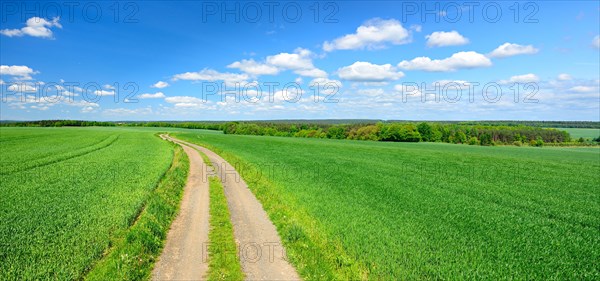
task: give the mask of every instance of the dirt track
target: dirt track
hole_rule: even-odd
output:
[[[203,279],[207,272],[208,268],[206,248],[208,244],[209,220],[209,187],[204,163],[198,152],[187,146],[181,145],[190,160],[190,169],[182,200],[179,214],[172,224],[168,234],[165,247],[152,273],[152,280],[194,280]]]
[[[203,147],[166,136],[171,140],[182,145],[188,154],[196,155],[199,159],[198,152],[190,153],[188,147],[192,147],[206,154],[215,167],[216,173],[222,181],[230,212],[234,232],[234,236],[239,247],[241,266],[247,280],[301,280],[296,271],[285,258],[283,245],[275,227],[268,217],[262,206],[234,168],[217,154]],[[183,277],[175,279],[199,279],[201,275],[195,275],[199,277]],[[208,212],[208,199],[204,203],[204,199],[196,202],[206,204],[206,212]],[[194,266],[198,263],[185,261],[185,266]],[[208,197],[208,185],[205,186],[206,194],[202,190],[202,195]],[[206,220],[206,229],[208,229],[208,214]],[[196,272],[201,273],[199,265]],[[195,232],[195,229],[187,229],[191,232]],[[180,268],[181,265],[172,264]],[[204,241],[202,237],[198,242]],[[201,268],[205,270],[204,263]],[[170,242],[179,244],[181,242]],[[198,219],[204,220],[204,217]],[[206,232],[206,240],[208,235]]]

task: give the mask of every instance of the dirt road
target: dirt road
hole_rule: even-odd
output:
[[[179,214],[172,224],[167,236],[166,244],[161,255],[158,260],[152,273],[152,280],[195,280],[204,279],[208,269],[207,252],[209,225],[209,187],[207,179],[207,174],[203,160],[197,151],[185,145],[181,145],[189,158],[190,168],[187,184],[185,186]]]
[[[215,167],[216,173],[222,181],[230,212],[235,238],[239,246],[241,266],[247,280],[301,280],[296,271],[285,258],[284,249],[276,229],[259,202],[235,169],[221,157],[212,151],[200,146],[171,138],[170,139],[185,146],[190,146],[206,154]]]

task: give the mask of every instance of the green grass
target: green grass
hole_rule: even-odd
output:
[[[143,211],[163,175],[170,166],[174,147],[156,137],[153,132],[120,128],[0,128],[0,153],[2,157],[0,164],[0,273],[1,280],[24,279],[81,279],[114,243],[114,239],[128,229]]]
[[[387,143],[228,135],[191,131],[180,131],[173,136],[210,147],[237,167],[253,192],[261,202],[281,235],[291,261],[305,279],[600,279],[600,270],[596,262],[600,259],[600,149],[584,148],[481,147],[432,143]]]
[[[234,239],[232,226],[226,198],[220,180],[215,175],[210,178],[210,226],[209,239],[210,243],[208,248],[209,254],[209,263],[208,280],[243,280],[244,275],[242,274],[237,246]]]
[[[558,128],[558,129],[566,131],[571,135],[571,138],[576,139],[580,139],[578,138],[582,137],[585,139],[594,139],[600,136],[600,129],[584,128]]]
[[[239,257],[238,246],[235,241],[226,197],[220,179],[214,174],[209,177],[209,209],[210,217],[209,221],[210,227],[209,235],[208,258],[209,263],[208,280],[243,280],[244,276],[242,271]],[[214,167],[207,155],[198,150],[196,150],[202,158],[204,163],[213,169]]]
[[[188,158],[181,147],[175,145],[175,152],[171,166],[150,196],[144,209],[133,226],[114,239],[113,246],[105,257],[97,263],[85,279],[90,280],[144,280],[149,278],[152,268],[160,253],[169,228],[177,213],[187,178],[189,167]]]

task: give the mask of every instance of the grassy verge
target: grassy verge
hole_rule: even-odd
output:
[[[180,146],[175,146],[173,160],[171,166],[150,196],[145,206],[137,220],[123,235],[116,235],[111,248],[86,276],[86,280],[137,280],[148,279],[154,264],[160,253],[169,228],[178,211],[189,168],[189,161],[186,154]]]
[[[282,239],[289,260],[304,280],[367,280],[369,273],[366,265],[355,259],[343,248],[341,241],[327,235],[326,228],[309,215],[308,211],[295,198],[284,191],[283,187],[267,179],[264,172],[260,172],[260,168],[233,154],[224,151],[198,138],[185,134],[176,134],[177,138],[201,145],[217,153],[236,168],[251,190],[262,204]]]
[[[210,244],[208,248],[209,252],[209,263],[208,280],[243,280],[243,275],[237,251],[237,246],[234,239],[232,226],[226,198],[224,192],[223,187],[218,177],[212,176],[210,179],[210,227],[209,238]]]

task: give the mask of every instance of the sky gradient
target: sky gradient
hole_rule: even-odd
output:
[[[3,1],[0,5],[0,85],[2,93],[0,120],[72,119],[95,120],[247,120],[270,119],[373,119],[432,120],[583,120],[600,121],[600,5],[598,1],[573,2],[466,2],[434,3],[381,1],[317,2],[168,2],[64,2],[19,2]]]

